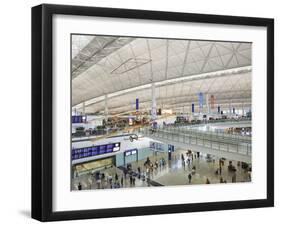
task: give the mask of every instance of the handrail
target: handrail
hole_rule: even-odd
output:
[[[230,138],[222,137],[221,136],[219,140],[218,137],[212,136],[204,136],[200,134],[202,136],[198,136],[198,133],[181,133],[178,131],[170,131],[158,129],[152,129],[147,127],[142,129],[141,132],[150,137],[161,138],[166,140],[169,141],[179,142],[187,144],[193,144],[210,148],[222,151],[233,152],[249,156],[251,156],[251,142],[243,140],[236,139]]]
[[[182,133],[187,134],[195,134],[199,136],[209,136],[220,139],[231,139],[238,140],[242,142],[251,142],[251,137],[249,136],[244,136],[236,134],[219,133],[210,131],[201,131],[196,129],[192,129],[184,127],[173,127],[169,126],[171,127],[158,127],[157,130],[165,132],[166,131],[172,132],[173,131]]]

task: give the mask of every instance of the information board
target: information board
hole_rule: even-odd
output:
[[[120,150],[120,142],[118,143],[114,143],[102,145],[96,146],[86,147],[82,148],[72,149],[72,160],[75,160],[83,158],[95,156],[110,153],[115,152]]]
[[[80,115],[75,115],[77,116],[72,116],[72,123],[85,123],[86,121],[86,116]]]

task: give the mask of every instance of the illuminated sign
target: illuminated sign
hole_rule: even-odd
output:
[[[130,149],[132,150],[128,150],[124,152],[124,155],[127,156],[133,155],[137,153],[137,149]]]
[[[120,143],[111,143],[113,144],[108,144],[96,146],[86,147],[82,148],[72,149],[72,160],[74,160],[89,157],[105,154],[115,152],[120,150]]]
[[[172,145],[168,144],[168,152],[174,152],[174,145]]]
[[[78,115],[76,116],[72,116],[72,123],[85,123],[86,121],[86,116]]]

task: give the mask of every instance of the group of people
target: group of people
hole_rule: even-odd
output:
[[[123,169],[123,177],[121,178],[122,182],[121,185],[122,183],[122,187],[124,187],[124,180],[128,179],[127,178],[127,174],[129,178],[129,182],[130,186],[135,186],[135,184],[136,178],[132,169],[132,165],[130,164],[129,163],[126,167],[126,168]],[[139,168],[138,170],[140,170]]]
[[[93,179],[98,189],[109,188],[119,188],[128,186],[128,184],[131,186],[135,186],[136,178],[140,180],[146,181],[149,183],[150,178],[155,174],[152,173],[162,168],[167,164],[167,159],[163,158],[159,158],[152,161],[148,156],[142,167],[141,165],[137,166],[136,170],[134,172],[131,164],[127,164],[124,169],[123,173],[119,174],[115,171],[112,175],[107,172],[96,172],[92,174]],[[200,152],[192,152],[191,150],[187,150],[187,151],[176,156],[177,162],[180,158],[184,169],[188,166],[188,171],[187,175],[188,183],[191,184],[193,178],[196,174],[197,167],[200,167],[194,163],[194,159],[200,159]],[[220,183],[227,183],[225,176],[225,171],[231,172],[231,182],[234,183],[236,182],[236,168],[232,163],[232,161],[229,161],[228,165],[224,167],[225,163],[225,159],[221,158],[217,160],[213,158],[209,161],[214,163],[214,167],[217,162],[218,164],[215,173],[217,176],[215,181],[219,180]],[[249,180],[251,179],[251,166],[245,168],[245,172],[250,172],[248,176]],[[83,188],[81,181],[76,185],[78,190],[82,190]],[[209,184],[211,183],[209,178],[206,178],[205,184]],[[237,165],[238,169],[242,164],[238,161]]]
[[[97,189],[112,188],[110,189],[117,188],[126,187],[125,181],[127,178],[127,174],[129,178],[129,182],[131,186],[134,186],[135,184],[136,179],[134,175],[133,176],[133,171],[128,171],[122,175],[121,176],[116,173],[112,175],[106,172],[105,173],[101,173],[98,171],[96,172],[91,174],[93,181],[95,181],[96,185],[97,185]],[[77,186],[78,191],[83,189],[81,182],[79,182]]]
[[[166,164],[166,160],[164,158],[160,158],[158,162],[158,160],[155,160],[154,164],[149,158],[150,157],[147,157],[146,161],[144,163],[144,168],[145,166],[147,176],[148,176],[152,173],[153,173],[154,170],[158,170],[160,167],[160,169],[164,167]]]
[[[185,171],[185,166],[188,165],[190,167],[194,159],[198,158],[198,160],[200,156],[200,152],[194,153],[190,150],[189,149],[186,153],[186,158],[185,156],[182,152],[181,157],[182,165]],[[193,168],[195,171],[194,165]]]
[[[193,163],[193,161],[194,159],[199,158],[199,154],[198,153],[200,152],[194,153],[190,150],[188,150],[185,154],[185,156],[182,152],[181,157],[182,165],[184,170],[185,170],[185,166],[188,165],[188,167],[192,166],[191,173],[189,170],[188,177],[188,183],[190,184],[192,180],[193,175],[195,175],[196,171],[196,167],[197,166],[191,164]]]
[[[224,165],[224,160],[226,159],[221,159],[223,158],[219,159],[219,166],[215,172],[216,175],[220,175],[220,183],[227,183],[226,179],[223,179],[222,174],[222,168]],[[232,161],[229,161],[229,163],[228,168],[227,166],[228,171],[232,172],[231,181],[233,183],[237,182],[236,181],[236,168],[233,166]],[[239,161],[237,165],[240,165],[240,163]]]

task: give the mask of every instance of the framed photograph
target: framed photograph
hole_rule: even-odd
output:
[[[32,8],[32,217],[41,221],[48,221],[158,214],[265,207],[274,206],[274,19],[260,18],[122,9],[42,4]]]

